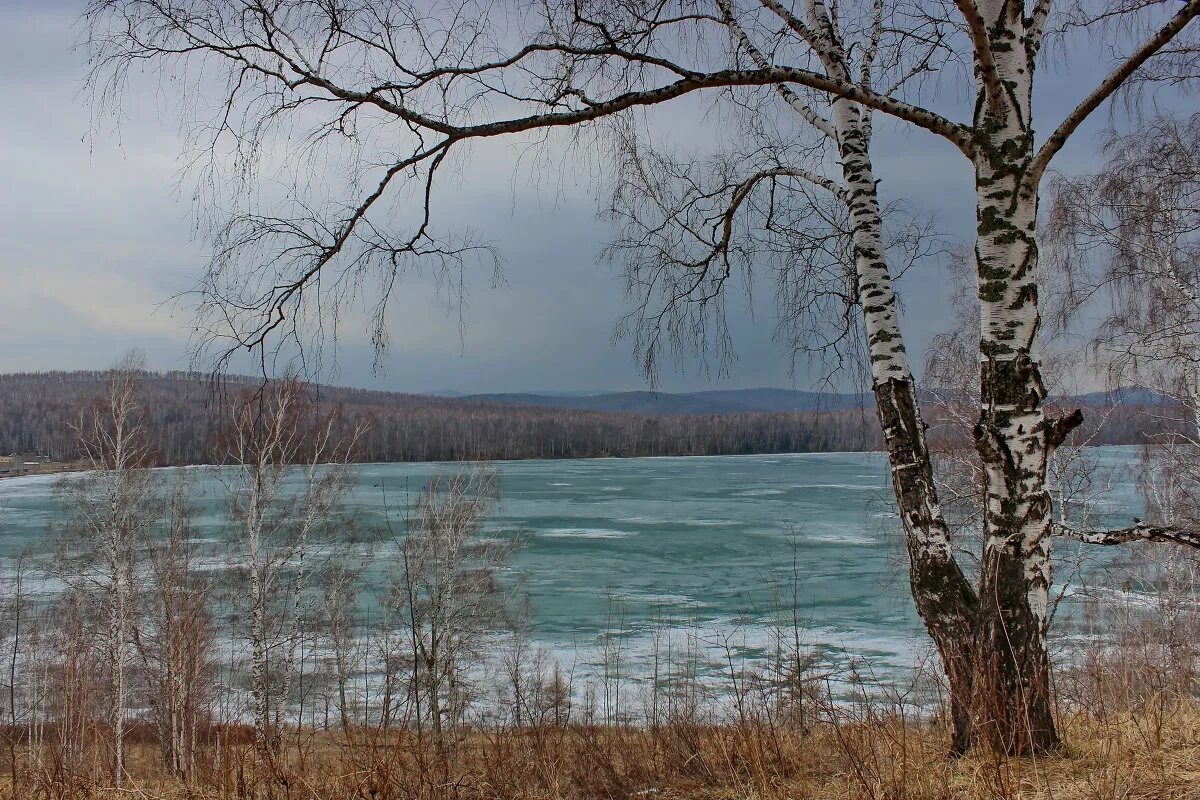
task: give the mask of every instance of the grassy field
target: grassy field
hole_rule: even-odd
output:
[[[20,785],[4,787],[10,797],[273,798],[361,798],[375,800],[434,798],[526,798],[544,800],[575,798],[763,798],[853,798],[926,800],[1024,798],[1099,800],[1200,798],[1200,708],[1193,700],[1154,695],[1143,698],[1133,709],[1072,713],[1061,719],[1066,747],[1062,754],[1034,759],[1011,759],[979,750],[958,760],[946,758],[946,731],[935,722],[914,723],[872,710],[820,716],[804,728],[766,721],[719,725],[666,724],[655,729],[615,726],[543,726],[463,733],[439,752],[428,738],[405,732],[289,730],[282,754],[275,760],[260,758],[244,728],[210,730],[193,774],[186,781],[170,776],[162,766],[150,729],[134,729],[131,744],[130,780],[122,791],[106,789],[106,753],[98,746],[67,772],[52,754],[19,753]]]

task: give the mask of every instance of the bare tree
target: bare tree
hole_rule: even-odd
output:
[[[40,706],[36,680],[31,680],[36,670],[30,658],[32,634],[36,618],[28,584],[30,575],[30,554],[20,552],[11,564],[11,574],[5,578],[0,596],[0,648],[2,652],[3,664],[0,686],[7,709],[5,717],[5,735],[11,785],[15,789],[22,784],[21,751],[23,742],[28,746],[34,711]]]
[[[1160,413],[1177,416],[1148,449],[1147,504],[1159,516],[1159,525],[1138,521],[1128,530],[1079,534],[1086,540],[1105,544],[1138,539],[1197,545],[1197,485],[1194,459],[1200,445],[1200,317],[1200,162],[1195,153],[1200,143],[1200,115],[1183,120],[1158,116],[1127,136],[1111,135],[1104,149],[1110,159],[1098,174],[1055,177],[1049,226],[1051,251],[1061,271],[1071,279],[1071,294],[1063,315],[1078,313],[1096,299],[1108,303],[1111,310],[1094,335],[1091,345],[1099,364],[1108,369],[1113,386],[1130,381],[1141,384],[1169,401]]]
[[[482,466],[464,466],[452,474],[433,478],[419,499],[416,510],[407,521],[405,537],[399,544],[399,570],[389,596],[397,621],[406,628],[411,661],[412,696],[418,732],[429,724],[435,749],[444,762],[473,693],[473,679],[468,669],[479,664],[488,649],[489,638],[506,624],[511,588],[503,586],[501,573],[520,540],[486,536],[483,527],[498,500],[496,472]]]
[[[143,357],[135,352],[128,354],[111,372],[104,395],[87,404],[75,426],[82,459],[90,471],[64,480],[59,489],[70,516],[64,543],[63,577],[96,606],[100,629],[95,640],[105,663],[108,694],[108,719],[112,732],[114,786],[121,788],[125,775],[125,728],[129,686],[128,675],[134,656],[133,634],[139,593],[139,560],[156,519],[157,481],[149,469],[153,461],[153,450],[145,428],[138,380],[145,367]]]
[[[45,650],[47,661],[45,714],[48,722],[45,739],[47,746],[46,769],[60,785],[71,782],[80,775],[90,748],[95,742],[96,726],[112,716],[111,693],[105,685],[109,681],[95,681],[95,675],[105,675],[108,657],[97,644],[94,603],[83,589],[69,588],[55,603],[52,609],[54,625],[49,631]],[[103,778],[93,773],[91,781],[97,783]]]
[[[1200,527],[1200,362],[1200,144],[1200,114],[1186,118],[1157,116],[1125,136],[1110,133],[1104,147],[1107,161],[1095,174],[1055,177],[1052,185],[1049,248],[1061,272],[1071,280],[1071,302],[1063,311],[1074,315],[1105,302],[1109,311],[1090,341],[1097,366],[1107,370],[1112,388],[1131,383],[1148,388],[1160,397],[1155,412],[1170,422],[1144,446],[1140,481],[1149,519],[1119,537],[1101,536],[1104,543],[1128,537],[1164,542],[1148,560],[1163,590],[1158,594],[1168,654],[1173,658],[1186,638],[1187,594],[1196,583],[1194,558],[1171,544],[1197,542],[1185,534]],[[1165,68],[1180,70],[1187,62],[1178,58]]]
[[[339,514],[340,504],[348,486],[349,461],[359,435],[342,437],[337,434],[336,414],[321,414],[311,401],[302,382],[288,378],[236,399],[232,405],[222,460],[231,465],[216,472],[228,493],[236,554],[235,569],[246,582],[245,592],[236,594],[250,652],[250,688],[256,748],[271,764],[282,743],[280,736],[298,666],[296,658],[304,627],[306,593],[314,567],[311,563],[320,538]]]
[[[1129,135],[1111,135],[1104,148],[1109,160],[1099,173],[1072,177],[1057,175],[1052,185],[1051,250],[1064,274],[1072,279],[1072,302],[1064,311],[1075,314],[1098,301],[1109,303],[1110,312],[1094,335],[1092,344],[1098,363],[1108,370],[1112,386],[1133,382],[1173,401],[1161,413],[1179,415],[1151,452],[1168,468],[1185,477],[1200,447],[1200,156],[1200,114],[1189,118],[1157,117]],[[1185,478],[1178,488],[1182,493],[1173,504],[1180,511],[1185,498],[1197,498],[1194,479]]]
[[[134,629],[135,640],[148,688],[148,698],[158,729],[160,750],[164,764],[176,777],[190,781],[194,769],[201,726],[207,722],[206,715],[211,682],[215,672],[212,651],[215,639],[209,604],[212,588],[209,580],[197,572],[194,544],[193,509],[187,495],[192,485],[188,472],[180,471],[166,509],[166,534],[163,541],[152,545],[149,551],[145,610]]]
[[[320,581],[322,595],[321,618],[325,637],[332,654],[333,678],[337,695],[336,699],[339,722],[343,732],[349,732],[355,722],[352,686],[360,664],[365,665],[364,645],[358,641],[359,628],[357,614],[360,591],[363,585],[363,568],[335,562],[323,569]]]
[[[873,130],[870,109],[794,85],[780,83],[739,99],[745,147],[699,164],[648,150],[635,131],[625,132],[618,149],[621,170],[608,212],[621,231],[608,256],[624,262],[638,349],[650,374],[663,346],[706,345],[706,320],[713,316],[715,345],[725,346],[720,299],[730,276],[768,263],[774,268],[781,337],[796,351],[824,358],[835,372],[850,372],[865,365],[881,426],[906,537],[913,596],[950,677],[955,753],[970,745],[971,635],[978,603],[974,590],[954,559],[935,484],[917,392],[900,327],[894,279],[915,262],[935,254],[941,242],[928,225],[899,204],[881,204],[870,152]],[[950,57],[948,32],[935,27],[928,38],[885,33],[885,5],[876,3],[867,15],[824,27],[803,21],[784,5],[763,4],[772,11],[767,21],[738,11],[725,0],[718,3],[736,58],[757,69],[769,67],[804,50],[813,53],[831,77],[864,86],[886,85],[885,96],[893,96]],[[785,21],[792,36],[780,36],[769,23]]]
[[[290,125],[308,132],[281,175],[291,190],[276,206],[243,202],[214,229],[214,257],[204,285],[203,332],[221,356],[299,336],[306,313],[338,312],[368,274],[379,275],[374,331],[377,346],[386,344],[382,313],[403,267],[426,260],[454,273],[481,247],[475,239],[442,232],[435,215],[442,170],[474,142],[505,135],[536,137],[605,120],[634,133],[616,137],[618,164],[632,141],[646,140],[636,112],[709,89],[741,110],[759,86],[827,141],[838,172],[824,175],[822,159],[762,158],[706,181],[665,214],[687,247],[673,250],[652,239],[634,255],[681,277],[636,284],[655,324],[687,300],[706,310],[732,270],[731,235],[752,193],[773,197],[813,185],[844,202],[855,258],[819,296],[844,295],[843,307],[858,311],[909,548],[914,596],[955,687],[958,750],[968,741],[961,697],[987,697],[974,722],[994,746],[1015,753],[1057,748],[1045,641],[1051,575],[1050,536],[1073,532],[1053,522],[1046,472],[1052,454],[1082,417],[1047,415],[1041,362],[1037,222],[1039,187],[1050,162],[1082,124],[1131,80],[1176,73],[1193,41],[1200,0],[1163,6],[1123,0],[1072,3],[959,0],[930,3],[694,0],[624,3],[596,0],[488,7],[471,2],[198,0],[168,5],[152,0],[93,0],[87,12],[97,91],[118,90],[130,68],[147,63],[224,79],[213,91],[215,118],[189,119],[209,178],[233,165],[238,190],[257,183],[267,146]],[[978,592],[967,584],[952,552],[937,500],[887,262],[869,153],[871,117],[878,111],[938,136],[965,157],[975,173],[978,224],[974,258],[979,319],[979,404],[973,439],[985,481],[984,540]],[[1114,55],[1110,70],[1039,143],[1034,136],[1033,82],[1049,35],[1069,57],[1091,31],[1102,35]],[[972,68],[975,95],[956,121],[919,102],[920,77],[932,80],[956,63]],[[330,196],[311,179],[310,165],[340,154],[351,178]],[[1134,528],[1123,532],[1078,534],[1090,541],[1164,535]],[[638,218],[658,215],[653,194],[630,204]]]

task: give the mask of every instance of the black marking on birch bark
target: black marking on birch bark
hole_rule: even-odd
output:
[[[1048,662],[1045,643],[1045,607],[1035,607],[1030,598],[1048,593],[1050,578],[1049,542],[1050,502],[1045,489],[1045,472],[1051,437],[1068,432],[1074,421],[1046,430],[1042,404],[1046,395],[1038,363],[1022,351],[1014,358],[989,358],[981,364],[981,415],[976,431],[976,445],[988,477],[985,516],[985,547],[981,567],[980,608],[977,644],[981,656],[978,679],[985,705],[980,712],[983,732],[993,746],[1009,752],[1048,751],[1059,746],[1049,694]]]
[[[974,439],[986,475],[985,544],[980,573],[980,605],[976,630],[978,718],[981,732],[994,748],[1017,753],[1052,750],[1059,746],[1050,699],[1045,635],[1046,603],[1050,579],[1050,498],[1045,489],[1046,464],[1054,438],[1068,434],[1074,419],[1047,427],[1043,405],[1046,394],[1034,348],[1039,325],[1037,284],[1033,279],[1038,256],[1033,224],[1036,219],[1037,194],[1028,185],[1033,153],[1033,134],[1028,124],[1032,65],[1017,3],[1002,3],[989,31],[1008,103],[988,103],[986,85],[978,85],[974,137],[977,190],[977,241],[978,293],[981,305],[980,415]]]

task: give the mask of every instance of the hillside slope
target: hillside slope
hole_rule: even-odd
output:
[[[739,406],[698,403],[675,406],[695,410],[690,413],[638,413],[646,404],[630,402],[626,411],[538,405],[540,395],[514,395],[504,402],[484,396],[452,398],[327,386],[315,387],[322,404],[338,409],[346,425],[365,420],[370,426],[359,457],[367,461],[418,461],[469,458],[503,459],[623,456],[741,454],[876,449],[880,443],[873,412],[861,409],[821,412],[700,412],[715,407],[734,409]],[[86,399],[99,393],[105,376],[99,372],[51,372],[0,375],[0,453],[39,453],[61,461],[74,458],[75,448],[69,425]],[[150,426],[163,464],[199,463],[213,460],[213,440],[222,427],[222,409],[230,395],[255,389],[258,380],[233,377],[224,386],[224,398],[198,376],[182,373],[148,374],[142,382]]]
[[[849,410],[872,406],[871,395],[809,392],[774,388],[756,388],[731,390],[712,390],[683,393],[652,392],[644,391],[604,393],[591,395],[571,395],[520,393],[502,393],[463,395],[455,399],[510,405],[528,405],[544,407],[659,415],[673,414],[793,413]]]

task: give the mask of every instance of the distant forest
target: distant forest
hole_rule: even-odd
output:
[[[433,461],[467,459],[504,459],[714,455],[877,450],[882,444],[873,408],[783,413],[649,414],[579,410],[326,386],[313,387],[321,404],[338,411],[344,425],[369,423],[358,457],[364,461]],[[105,372],[76,371],[0,375],[0,453],[37,453],[62,462],[78,456],[71,426],[84,402],[100,391]],[[215,437],[222,426],[221,397],[206,380],[192,373],[148,373],[142,387],[148,423],[156,442],[162,466],[212,462]],[[1135,405],[1086,414],[1092,424],[1080,430],[1096,444],[1142,443],[1151,418]],[[258,380],[231,376],[222,384],[224,394],[253,391]],[[933,435],[951,435],[952,427],[939,425],[936,407],[928,412]]]

